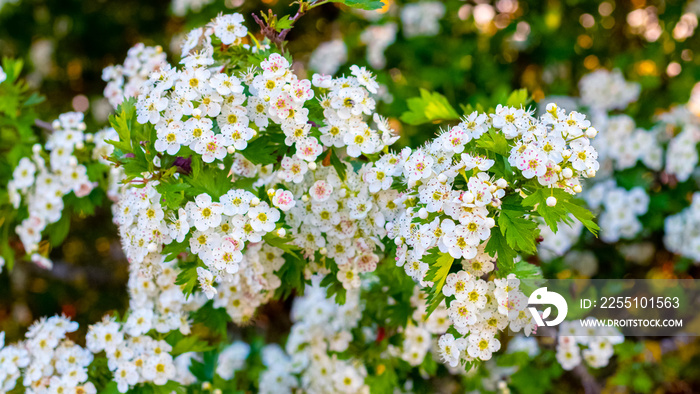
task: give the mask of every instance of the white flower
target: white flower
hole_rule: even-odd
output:
[[[289,191],[281,189],[277,189],[271,200],[274,206],[281,209],[283,211],[288,211],[295,206],[296,202],[292,193]]]
[[[277,220],[279,220],[280,216],[279,211],[273,208],[269,207],[267,203],[261,202],[260,204],[252,208],[248,211],[248,216],[251,219],[250,224],[255,231],[260,231],[269,232],[274,230],[276,225]]]
[[[379,86],[374,75],[370,72],[364,67],[359,67],[356,65],[352,65],[350,68],[351,72],[358,80],[361,85],[366,87],[369,92],[376,94],[378,90]]]
[[[309,190],[310,195],[314,201],[323,202],[328,200],[333,192],[333,186],[328,182],[324,180],[318,180],[313,184]]]
[[[212,24],[214,28],[214,32],[224,45],[229,45],[233,44],[241,38],[246,36],[248,33],[247,27],[243,25],[244,19],[242,15],[238,13],[222,15],[214,19]]]
[[[14,186],[19,189],[26,188],[34,184],[34,175],[36,171],[36,166],[29,158],[25,157],[19,160],[18,166],[14,169],[13,176]]]
[[[0,65],[0,83],[4,82],[6,80],[7,76],[7,75],[4,71],[2,67]]]
[[[494,337],[487,332],[477,334],[475,333],[470,334],[468,338],[469,344],[467,350],[468,353],[471,357],[478,358],[485,361],[491,359],[492,353],[499,350],[501,346],[500,342]]]
[[[223,211],[223,206],[219,203],[214,203],[210,195],[204,193],[197,196],[194,203],[189,202],[187,205],[188,215],[192,220],[197,230],[204,231],[210,228],[217,227],[221,222],[221,214]]]
[[[463,338],[455,339],[452,334],[443,334],[438,341],[439,352],[440,356],[444,362],[452,367],[456,367],[459,364],[461,352],[466,349],[466,342]]]

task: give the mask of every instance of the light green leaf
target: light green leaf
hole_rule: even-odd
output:
[[[429,122],[446,121],[459,120],[459,115],[444,96],[435,92],[430,92],[424,89],[420,89],[421,96],[408,99],[407,103],[409,110],[401,115],[401,120],[412,125],[417,125]]]

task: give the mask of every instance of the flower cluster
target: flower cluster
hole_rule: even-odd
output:
[[[666,218],[665,225],[664,244],[672,252],[691,258],[696,262],[700,262],[700,192],[693,193],[691,205],[679,213]]]
[[[386,226],[397,245],[396,263],[423,286],[431,287],[444,279],[444,286],[439,290],[450,300],[448,312],[452,325],[464,337],[456,339],[450,334],[441,339],[441,354],[448,365],[476,359],[487,360],[501,346],[495,334],[509,326],[515,331],[524,329],[528,335],[535,325],[526,307],[527,298],[519,289],[519,279],[512,274],[494,281],[484,280],[494,268],[495,253],[485,251],[497,222],[518,215],[520,211],[500,210],[507,192],[528,182],[532,188],[558,188],[570,193],[582,192],[579,178],[593,176],[598,169],[597,155],[589,140],[596,133],[584,116],[575,112],[567,114],[552,103],[542,118],[535,118],[527,110],[510,107],[498,106],[493,114],[473,113],[424,147],[413,151],[405,149],[395,159],[408,188],[396,201],[406,209]],[[431,264],[451,264],[453,259],[461,259],[462,270],[446,274],[446,278],[426,277]],[[493,158],[493,149],[505,154],[513,172],[507,174]],[[550,196],[545,203],[551,207],[557,204],[556,198]],[[428,254],[438,256],[437,261],[425,262]]]
[[[105,352],[108,363],[109,371],[113,373],[115,383],[119,392],[125,393],[139,383],[151,382],[156,385],[161,386],[165,384],[170,380],[177,381],[189,375],[187,366],[177,362],[169,352],[174,348],[164,340],[157,340],[144,334],[132,335],[128,333],[134,330],[118,322],[114,318],[106,317],[101,321],[89,327],[86,339],[86,347],[93,353]],[[178,370],[178,364],[183,366],[182,370]],[[179,356],[184,358],[190,355],[184,354]],[[145,319],[145,317],[140,317],[136,319]]]
[[[276,53],[264,54],[264,46],[251,48],[242,41],[248,32],[240,14],[218,16],[208,27],[192,30],[183,46],[182,70],[163,63],[142,84],[135,107],[136,124],[130,129],[118,120],[112,123],[118,135],[112,160],[126,169],[132,168],[127,162],[140,160],[138,168],[149,168],[148,172],[133,172],[124,174],[130,184],[124,187],[114,214],[128,259],[138,269],[157,275],[163,262],[162,254],[186,252],[194,261],[200,289],[219,307],[225,307],[235,322],[249,321],[258,306],[267,301],[282,284],[277,274],[285,262],[285,247],[271,246],[274,240],[301,250],[304,257],[314,263],[304,270],[307,276],[317,272],[334,274],[346,289],[359,287],[359,273],[373,271],[379,259],[377,253],[387,217],[393,218],[398,207],[390,202],[397,196],[389,190],[392,174],[380,179],[382,169],[369,163],[357,168],[346,162],[356,157],[374,157],[397,139],[386,120],[374,113],[375,101],[371,94],[378,92],[378,85],[369,70],[352,65],[352,75],[334,78],[316,73],[311,80],[300,79],[292,72],[290,60]],[[242,71],[237,74],[217,65],[222,47],[257,55],[257,63],[234,66]],[[136,148],[127,139],[137,133],[144,133],[146,149]],[[379,183],[366,184],[372,175]],[[182,196],[173,204],[173,194]],[[129,116],[125,110],[119,116]]]
[[[72,112],[60,115],[52,124],[53,131],[45,144],[46,152],[40,144],[34,145],[32,157],[23,157],[13,171],[13,178],[8,185],[10,200],[15,208],[19,208],[22,203],[26,204],[29,215],[16,229],[27,253],[35,253],[42,238],[41,233],[48,224],[54,223],[61,219],[64,203],[63,197],[71,193],[78,197],[87,196],[96,185],[89,180],[86,166],[79,163],[75,153],[86,148],[84,142],[91,142],[93,136],[84,134],[85,126],[82,113]],[[36,252],[31,259],[44,268],[51,266],[51,262]]]
[[[152,47],[146,47],[144,44],[140,43],[129,49],[123,65],[107,66],[102,73],[102,78],[107,84],[104,90],[104,96],[114,108],[117,108],[124,100],[138,95],[142,85],[147,81],[150,74],[158,70],[166,64],[166,54],[160,46]]]
[[[93,354],[65,337],[78,329],[78,324],[62,316],[55,316],[47,319],[43,318],[35,322],[27,331],[25,340],[16,344],[4,346],[4,332],[0,344],[0,389],[4,392],[12,391],[16,387],[17,381],[20,375],[26,392],[31,393],[64,393],[71,392],[96,393],[95,385],[88,381],[88,367],[93,360]]]
[[[634,167],[639,161],[649,168],[658,171],[663,167],[663,149],[659,140],[659,133],[655,130],[648,131],[641,129],[636,129],[634,120],[627,115],[622,114],[608,117],[602,116],[596,118],[599,132],[599,137],[595,139],[593,144],[599,153],[602,167],[606,167],[606,160],[610,160],[612,165],[610,169],[618,171]]]
[[[601,368],[607,366],[614,353],[613,346],[624,342],[624,337],[615,327],[584,327],[578,322],[572,322],[564,321],[559,328],[559,334],[556,349],[556,357],[564,370],[571,370],[582,362],[582,357],[591,368]]]
[[[621,238],[632,239],[642,230],[642,225],[638,218],[647,212],[649,204],[649,197],[642,187],[636,187],[628,191],[622,187],[618,187],[613,179],[598,183],[587,191],[584,196],[590,208],[594,210],[603,209],[599,219],[601,230],[601,240],[611,243],[617,241]]]
[[[637,101],[642,87],[637,83],[627,82],[619,69],[611,71],[601,69],[583,76],[579,82],[580,95],[582,104],[594,110],[606,112],[615,109],[624,109],[632,102]]]
[[[347,350],[353,336],[350,330],[358,325],[362,310],[358,291],[348,291],[345,305],[338,305],[333,298],[326,298],[326,290],[318,285],[321,278],[317,276],[312,279],[315,285],[307,287],[304,296],[296,299],[292,309],[293,326],[286,344],[286,354],[276,347],[268,347],[266,364],[269,368],[260,376],[260,393],[288,392],[295,388],[308,392],[329,392],[350,393],[367,392],[368,388],[363,382],[368,373],[363,366],[348,360],[343,360],[329,353],[341,353]]]
[[[161,262],[153,267],[161,270],[155,275],[149,275],[144,270],[140,270],[133,266],[127,283],[130,313],[124,325],[124,332],[134,337],[144,335],[153,329],[157,332],[163,334],[176,330],[185,335],[189,334],[191,330],[189,318],[189,312],[199,309],[206,300],[200,293],[188,298],[183,292],[181,288],[175,284],[177,276],[181,271],[174,262]]]

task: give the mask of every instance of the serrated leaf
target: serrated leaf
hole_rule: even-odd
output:
[[[498,227],[500,228],[501,234],[505,236],[507,244],[516,251],[527,252],[525,253],[536,254],[536,242],[539,232],[537,224],[531,220],[525,219],[522,211],[503,209],[498,218]]]
[[[517,254],[513,248],[509,246],[503,234],[495,228],[491,229],[491,234],[484,251],[493,257],[497,257],[497,264],[498,268],[497,275],[500,277],[504,277],[513,270],[514,266],[513,261],[517,255]]]
[[[424,280],[433,282],[433,286],[428,289],[426,301],[427,306],[426,311],[426,319],[437,307],[440,303],[445,298],[442,289],[454,261],[454,257],[447,253],[441,253],[437,247],[428,250],[429,254],[423,258],[423,262],[429,265],[429,269],[426,273]]]
[[[482,135],[476,142],[477,147],[479,147],[495,153],[504,157],[508,157],[510,148],[507,140],[503,134],[492,127],[488,132]]]
[[[424,89],[420,89],[420,97],[415,97],[407,100],[407,105],[409,110],[401,115],[401,120],[409,124],[417,125],[429,122],[459,120],[459,115],[444,96],[436,92],[430,92]]]
[[[592,233],[597,236],[600,227],[592,220],[595,218],[594,214],[584,207],[583,201],[575,198],[570,194],[561,189],[555,188],[551,189],[540,189],[534,192],[523,200],[521,204],[525,207],[534,208],[538,214],[542,217],[553,232],[557,233],[559,223],[571,223],[572,220],[569,214],[573,215],[577,219]],[[546,206],[546,199],[550,196],[554,196],[557,200],[557,204],[552,207]]]
[[[176,285],[180,286],[186,298],[187,298],[193,293],[195,288],[198,284],[198,280],[197,267],[199,266],[198,262],[192,262],[190,263],[185,263],[181,265],[181,270],[178,274],[175,283]]]
[[[275,29],[279,32],[282,30],[287,29],[292,27],[293,21],[291,20],[289,15],[284,15],[283,17],[278,19],[278,20],[275,24]]]

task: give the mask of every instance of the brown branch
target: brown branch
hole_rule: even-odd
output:
[[[594,377],[590,374],[586,366],[581,363],[572,370],[573,374],[577,376],[581,381],[582,386],[584,390],[585,394],[598,394],[602,391],[601,387]]]

